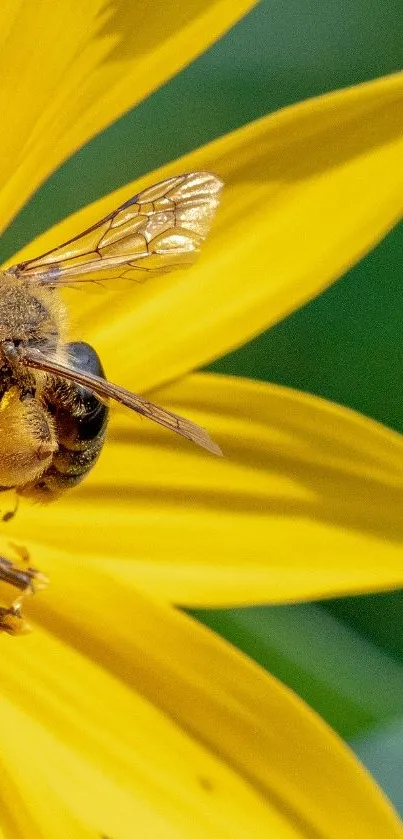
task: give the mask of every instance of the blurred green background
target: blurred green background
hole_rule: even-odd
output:
[[[6,258],[49,225],[91,201],[207,141],[271,111],[301,99],[399,70],[403,63],[403,20],[401,0],[347,0],[342,4],[320,0],[265,0],[207,53],[64,164],[30,201],[0,241],[0,258]],[[255,658],[293,688],[317,709],[355,748],[403,814],[403,597],[398,592],[297,606],[194,612],[198,617]],[[402,260],[403,226],[399,226],[364,260],[322,296],[252,342],[210,366],[211,370],[273,381],[313,392],[357,409],[403,432],[402,370],[403,364],[402,316],[403,308]]]

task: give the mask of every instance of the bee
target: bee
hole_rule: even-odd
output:
[[[37,258],[16,264],[0,273],[0,490],[14,489],[18,495],[39,501],[51,501],[82,481],[97,461],[105,440],[109,415],[109,398],[116,401],[215,454],[222,454],[206,431],[191,421],[154,404],[148,400],[106,380],[101,361],[93,347],[83,342],[68,342],[66,309],[58,288],[77,283],[107,281],[121,278],[141,282],[151,275],[181,267],[194,261],[207,234],[219,201],[222,182],[211,173],[193,172],[169,178],[139,193],[81,234]],[[7,560],[0,559],[0,579],[22,589],[33,586],[32,568],[23,572]],[[10,631],[17,618],[14,607],[0,610],[0,628]]]

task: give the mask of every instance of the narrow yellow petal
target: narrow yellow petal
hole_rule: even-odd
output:
[[[10,700],[5,700],[3,695],[0,699],[0,734],[2,741],[2,751],[0,757],[0,824],[3,831],[0,836],[9,839],[51,839],[51,837],[87,839],[94,836],[94,830],[90,831],[85,823],[80,821],[73,809],[66,806],[68,797],[63,789],[66,755],[55,749],[52,735],[32,721],[29,714],[21,713]],[[88,794],[95,797],[94,791],[88,786]]]
[[[403,584],[403,437],[372,421],[335,404],[281,387],[222,376],[198,374],[155,394],[156,401],[203,424],[222,447],[224,458],[216,458],[151,423],[127,413],[116,416],[100,462],[82,486],[48,507],[22,504],[14,520],[3,525],[1,551],[7,551],[7,542],[27,545],[34,565],[42,569],[42,544],[59,552],[68,550],[82,561],[99,561],[125,579],[160,598],[190,605],[222,605],[290,601],[393,588]]]
[[[147,643],[141,638],[143,664],[125,662],[121,671],[113,673],[105,661],[96,662],[97,628],[100,620],[99,642],[102,648],[104,631],[109,624],[108,636],[114,648],[113,657],[124,663],[125,652],[120,650],[120,635],[108,618],[108,588],[104,588],[103,614],[97,615],[84,649],[74,649],[76,639],[58,640],[39,627],[19,643],[2,638],[0,677],[2,688],[0,700],[0,801],[6,802],[8,811],[0,810],[0,824],[10,827],[9,837],[52,839],[60,837],[131,839],[136,836],[157,839],[205,839],[208,835],[221,839],[247,839],[251,836],[277,836],[281,839],[298,839],[306,835],[277,809],[276,805],[224,755],[217,753],[213,743],[202,744],[181,722],[179,705],[177,718],[145,695],[148,666],[155,662],[152,656],[148,662]],[[85,588],[90,579],[84,576],[78,599],[70,600],[66,590],[64,615],[69,619],[70,608],[77,618],[91,592]],[[163,691],[175,693],[178,687],[169,680]],[[77,582],[77,566],[71,570]],[[53,609],[52,594],[49,599],[49,609]],[[91,577],[91,590],[97,581]]]
[[[325,288],[374,245],[401,216],[403,209],[403,73],[301,103],[269,116],[192,153],[140,181],[125,187],[67,220],[36,241],[23,255],[38,253],[78,232],[141,188],[170,174],[195,169],[212,169],[226,182],[221,210],[201,260],[192,270],[157,278],[116,295],[98,289],[92,294],[70,293],[78,333],[93,340],[101,350],[110,376],[136,389],[147,389],[203,364],[248,339],[275,322]]]
[[[149,754],[148,783],[159,778],[162,787],[168,771],[172,786],[180,777],[194,825],[187,836],[202,836],[203,798],[194,781],[203,787],[207,810],[213,818],[219,808],[228,823],[227,831],[205,832],[204,836],[289,836],[361,839],[403,837],[403,829],[379,791],[338,737],[296,696],[221,639],[182,614],[142,597],[111,574],[103,574],[77,562],[62,562],[53,567],[53,591],[34,606],[38,619],[58,636],[120,681],[120,692],[130,688],[159,709],[166,719],[141,708],[131,710],[127,700],[113,704],[114,694],[98,691],[92,666],[83,671],[83,682],[71,665],[63,670],[69,677],[68,690],[48,653],[31,688],[20,679],[12,688],[15,701],[40,714],[53,731],[79,747],[86,758],[98,759],[99,750],[88,737],[89,731],[113,751],[109,764],[111,773],[118,774],[118,756],[133,747],[144,773],[144,741]],[[228,787],[228,766],[238,773],[238,789]],[[10,676],[0,661],[0,680],[10,685]],[[176,727],[169,731],[172,743],[167,742],[166,717],[173,719]],[[246,802],[241,779],[256,798]],[[33,659],[13,647],[11,655],[19,655],[22,662]],[[192,742],[180,744],[178,730],[187,733]],[[129,773],[124,775],[127,785],[140,783]],[[52,688],[62,696],[53,706]],[[161,791],[155,803],[165,803]],[[77,733],[71,732],[72,724],[77,723]]]
[[[2,118],[0,169],[0,213],[2,230],[38,185],[66,158],[89,139],[132,107],[203,51],[254,5],[253,0],[190,0],[178,0],[170,10],[162,0],[115,0],[111,4],[100,0],[71,0],[67,3],[31,2],[27,0],[18,3],[7,0],[0,8],[0,104]]]

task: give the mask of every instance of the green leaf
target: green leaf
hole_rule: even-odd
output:
[[[350,744],[358,756],[374,776],[389,797],[399,813],[403,818],[403,715],[385,725],[374,729],[363,736],[352,740]]]
[[[303,604],[296,606],[262,607],[216,611],[200,610],[192,611],[193,615],[241,649],[292,688],[325,718],[342,736],[350,738],[391,717],[402,712],[403,680],[403,666],[352,629],[326,612],[318,605]]]

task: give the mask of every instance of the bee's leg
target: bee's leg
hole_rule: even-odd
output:
[[[47,581],[45,576],[32,567],[22,568],[5,557],[0,557],[0,583],[3,583],[19,590],[22,593],[12,602],[10,606],[0,606],[0,630],[13,635],[20,634],[28,631],[29,627],[22,614],[22,603],[25,596],[29,594],[33,594],[39,588],[45,587]],[[24,549],[19,550],[16,545],[17,552],[21,553],[21,560],[26,561],[27,555]]]
[[[17,565],[13,564],[12,561],[0,556],[0,581],[7,583],[24,592],[28,590],[34,593],[36,589],[35,586],[35,579],[38,578],[38,582],[42,583],[42,575],[33,568],[30,567],[23,569]]]
[[[0,470],[0,485],[17,491],[33,480],[37,479],[51,464],[58,445],[54,422],[50,413],[40,401],[31,397],[21,399],[18,390],[11,388],[2,398],[0,405],[0,431],[1,447]]]
[[[19,352],[14,342],[10,340],[1,341],[0,348],[1,352],[14,374],[18,383],[21,398],[28,396],[33,396],[35,393],[35,378],[32,373],[32,371],[27,370],[21,363]]]
[[[12,490],[8,487],[0,487],[0,494],[13,492],[14,498],[14,506],[12,510],[8,510],[0,515],[0,520],[3,522],[7,522],[13,519],[16,514],[18,510],[19,504],[19,496]]]
[[[4,607],[0,607],[0,632],[6,632],[7,634],[14,635],[22,634],[28,631],[29,627],[21,613],[21,603],[17,601],[8,608]]]

